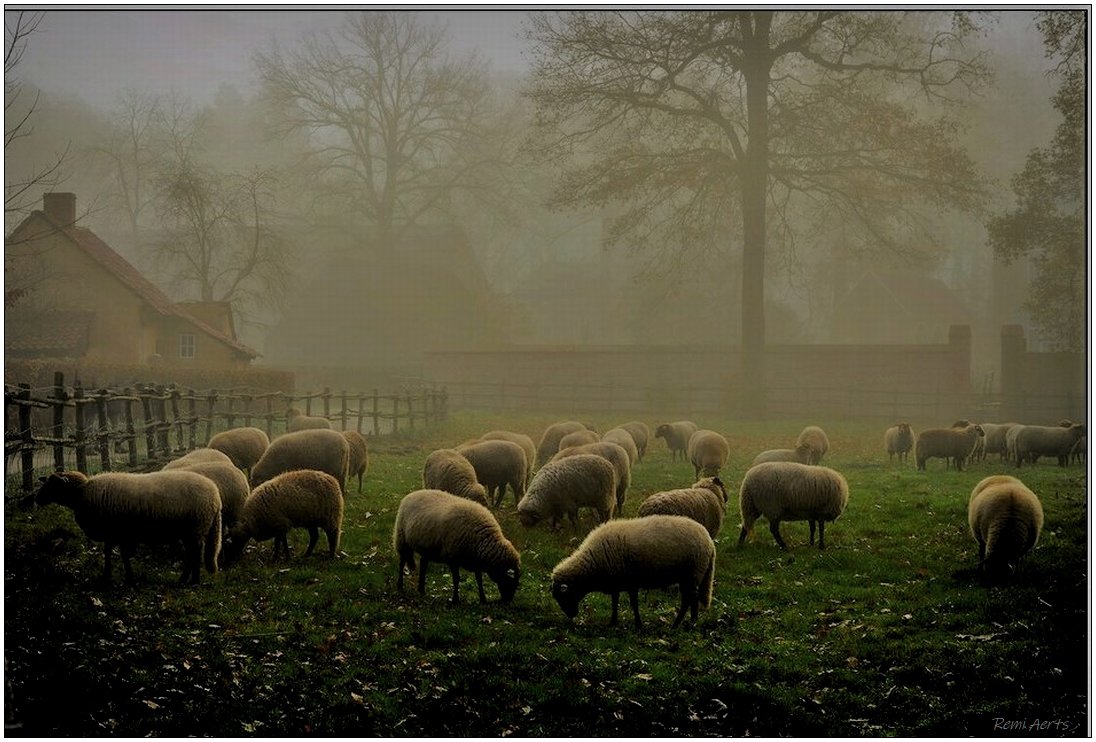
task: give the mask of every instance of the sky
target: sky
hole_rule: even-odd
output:
[[[229,83],[246,92],[255,91],[257,84],[251,58],[256,50],[268,48],[272,40],[292,48],[303,33],[336,27],[345,11],[341,10],[68,10],[48,9],[37,33],[31,39],[18,73],[24,80],[50,93],[76,95],[97,108],[108,108],[118,94],[128,87],[149,91],[175,88],[199,104],[209,103],[221,83]],[[525,11],[475,10],[412,10],[449,25],[452,51],[459,55],[475,49],[498,71],[520,73],[527,68],[521,53],[520,25]]]

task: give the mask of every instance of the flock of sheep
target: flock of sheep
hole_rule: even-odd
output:
[[[552,571],[552,594],[566,616],[575,617],[581,599],[592,591],[611,596],[611,624],[617,624],[619,593],[626,592],[639,627],[638,590],[678,586],[681,602],[673,626],[711,602],[718,535],[729,497],[720,475],[731,451],[725,436],[686,420],[658,425],[653,436],[643,422],[628,422],[601,434],[588,425],[568,420],[548,426],[537,445],[528,435],[499,429],[427,455],[422,467],[422,487],[400,499],[393,530],[393,546],[398,558],[397,588],[402,589],[404,575],[418,570],[418,592],[425,592],[428,564],[446,564],[452,575],[452,602],[459,602],[460,569],[474,573],[480,601],[485,603],[484,574],[496,585],[503,603],[512,601],[520,579],[520,556],[494,514],[511,490],[521,526],[560,529],[565,518],[577,529],[580,509],[593,510],[599,524]],[[274,540],[274,557],[289,556],[287,534],[294,528],[308,529],[311,555],[323,530],[331,557],[338,550],[348,479],[357,475],[359,492],[369,464],[366,441],[359,433],[333,431],[328,420],[289,411],[288,432],[270,441],[260,428],[237,428],[215,435],[206,447],[187,453],[157,471],[145,474],[60,472],[44,477],[36,501],[68,506],[87,537],[105,544],[104,579],[110,582],[113,546],[119,547],[127,581],[133,581],[130,559],[138,543],[183,542],[185,551],[181,582],[198,583],[202,563],[210,574],[239,560],[249,540]],[[766,450],[755,457],[739,486],[740,546],[763,516],[778,546],[787,548],[778,528],[783,521],[809,521],[810,543],[825,547],[825,524],[839,518],[848,503],[848,485],[841,473],[820,464],[830,445],[823,429],[808,425],[791,448]],[[914,452],[919,470],[934,456],[961,470],[965,463],[995,452],[1017,465],[1056,455],[1061,466],[1086,449],[1085,426],[1065,421],[1058,427],[976,424],[961,419],[951,427],[925,430],[918,436],[905,422],[886,430],[883,443],[890,458]],[[1039,499],[1015,476],[993,475],[980,481],[970,496],[968,515],[982,568],[992,576],[1007,575],[1038,540],[1044,517]],[[636,518],[621,517],[633,470],[659,437],[674,457],[686,460],[695,468],[693,485],[651,494],[639,505]]]

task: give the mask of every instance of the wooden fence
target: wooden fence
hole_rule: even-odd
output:
[[[206,444],[215,432],[238,426],[263,428],[271,439],[286,430],[286,411],[293,405],[308,415],[321,415],[329,419],[336,430],[354,430],[370,437],[410,430],[443,421],[448,415],[447,390],[423,388],[383,395],[374,389],[371,394],[324,391],[292,395],[281,392],[252,393],[245,390],[212,390],[200,392],[168,385],[143,384],[121,389],[85,389],[77,382],[66,387],[62,373],[55,374],[53,387],[34,389],[28,384],[5,385],[5,483],[17,463],[21,494],[34,490],[36,475],[69,467],[88,472],[90,461],[100,471],[145,471],[154,469],[183,453]]]

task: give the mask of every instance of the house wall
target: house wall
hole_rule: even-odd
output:
[[[165,365],[200,368],[217,367],[245,368],[249,363],[228,346],[203,333],[192,324],[179,317],[165,317],[159,321],[156,343],[156,350]],[[181,342],[180,335],[192,335],[194,339],[193,357],[185,358],[180,355]]]

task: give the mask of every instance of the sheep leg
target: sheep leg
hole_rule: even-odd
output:
[[[629,598],[635,621],[635,627],[638,629],[642,628],[642,623],[640,617],[638,601],[638,588],[633,588],[629,590]]]
[[[453,583],[453,592],[451,602],[454,605],[458,605],[460,601],[459,596],[459,567],[455,565],[450,565],[450,569]],[[480,587],[482,595],[482,584]]]
[[[339,533],[337,529],[332,529],[330,530],[325,530],[325,532],[329,549],[329,557],[333,559],[336,555],[336,551],[339,539]]]
[[[420,557],[419,570],[418,589],[419,593],[425,595],[425,587],[428,562],[425,556]]]
[[[698,601],[695,589],[690,590],[685,582],[681,586],[681,603],[671,628],[676,628],[682,621],[687,610],[690,611],[692,620],[695,624],[697,618],[698,606]]]
[[[112,581],[112,556],[113,546],[109,541],[104,543],[104,565],[103,582],[109,586]]]
[[[480,603],[484,604],[487,602],[483,584],[483,576],[481,571],[475,571],[475,575],[479,596]]]
[[[618,614],[619,592],[611,592],[611,604],[612,610],[609,625],[615,627],[618,623]]]
[[[739,545],[742,545],[746,539],[749,531],[749,527],[744,522],[741,528],[740,535],[738,542]]]
[[[810,536],[809,545],[813,546],[815,541],[816,524],[814,520],[808,520],[809,526]]]
[[[304,556],[309,556],[312,554],[319,537],[318,527],[314,526],[308,526],[309,538],[309,543]]]
[[[497,508],[501,506],[505,493],[505,485],[496,489],[492,486],[487,487],[489,496],[492,492],[496,493],[493,499],[494,507]]]
[[[402,591],[405,571],[405,566],[411,571],[415,571],[414,550],[407,548],[402,548],[399,553],[399,564],[397,580],[397,589]]]
[[[819,531],[819,549],[822,550],[824,549],[824,537],[825,521],[819,519],[818,523]]]
[[[180,580],[180,584],[185,584],[189,582],[193,584],[198,584],[201,562],[201,544],[196,538],[184,540],[184,565]]]
[[[133,584],[134,580],[130,559],[134,551],[133,545],[120,544],[120,552],[125,574],[125,582],[128,584]]]
[[[778,546],[783,550],[787,550],[787,546],[781,537],[779,531],[779,525],[780,521],[770,521],[770,530]]]

